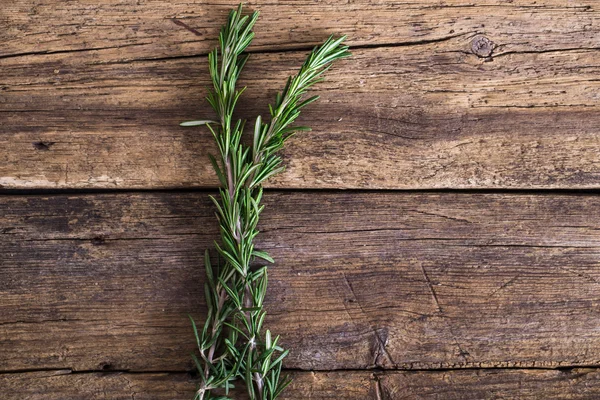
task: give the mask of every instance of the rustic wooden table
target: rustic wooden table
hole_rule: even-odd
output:
[[[287,171],[271,182],[258,245],[274,256],[267,307],[269,325],[291,351],[285,365],[295,379],[284,399],[600,399],[600,141],[600,5],[595,0],[468,0],[248,2],[248,8],[261,11],[250,61],[241,82],[249,87],[240,104],[244,117],[259,114],[311,47],[331,34],[348,34],[354,57],[338,64],[315,91],[323,100],[308,107],[299,124],[315,128],[292,139],[285,152]],[[0,388],[2,399],[190,399],[195,385],[192,369],[193,334],[186,313],[203,320],[202,253],[219,236],[209,196],[217,185],[206,156],[215,150],[207,130],[179,128],[180,121],[206,117],[207,53],[216,42],[217,31],[235,1],[3,0],[0,9]]]

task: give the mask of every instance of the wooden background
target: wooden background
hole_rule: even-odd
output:
[[[283,399],[600,399],[600,112],[600,4],[594,0],[390,0],[306,1],[250,1],[247,8],[261,11],[250,61],[241,82],[248,87],[239,114],[248,118],[267,111],[267,104],[312,47],[332,33],[347,34],[355,56],[338,64],[315,91],[322,99],[305,110],[300,122],[315,129],[292,138],[284,153],[287,171],[270,182],[258,245],[275,256],[268,297],[268,324],[292,352],[284,365],[295,379]],[[216,42],[217,31],[236,2],[187,0],[3,0],[0,10],[0,388],[2,399],[191,399],[195,384],[192,368],[193,335],[186,314],[201,320],[204,315],[201,256],[219,234],[208,197],[216,183],[206,156],[215,150],[207,130],[178,127],[178,122],[211,116],[204,98],[208,81],[206,54]]]

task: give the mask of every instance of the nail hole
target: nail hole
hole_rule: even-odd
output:
[[[92,245],[97,246],[99,246],[105,244],[105,238],[101,236],[96,236],[91,239],[91,241]]]
[[[573,367],[558,367],[557,370],[563,373],[568,375],[573,373]]]
[[[43,151],[47,151],[49,150],[51,146],[55,144],[55,142],[49,142],[37,141],[39,142],[34,142],[32,143],[33,147],[37,150]]]

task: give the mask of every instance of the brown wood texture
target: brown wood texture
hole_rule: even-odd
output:
[[[253,56],[241,81],[250,87],[241,104],[240,115],[250,118],[267,110],[266,104],[303,59],[307,48],[332,33],[347,33],[354,48],[354,57],[337,65],[315,92],[323,99],[306,110],[300,122],[315,129],[293,138],[284,153],[288,170],[269,185],[282,188],[600,188],[599,37],[600,13],[594,1],[517,1],[375,2],[251,2],[249,7],[262,10]],[[207,153],[214,151],[210,135],[203,129],[179,128],[178,122],[211,115],[203,99],[208,82],[205,52],[215,44],[216,30],[232,4],[188,2],[80,2],[19,1],[0,10],[0,20],[10,28],[0,31],[0,117],[2,121],[0,144],[0,185],[4,188],[152,188],[213,187],[216,182],[206,160]]]
[[[332,33],[349,35],[352,46],[374,46],[408,44],[417,42],[443,40],[449,37],[467,34],[489,34],[496,38],[499,50],[514,51],[533,51],[579,47],[598,47],[597,3],[592,0],[519,0],[509,1],[487,0],[475,2],[464,0],[409,0],[405,1],[363,0],[348,2],[330,0],[317,2],[307,1],[289,1],[281,2],[245,1],[247,10],[260,10],[261,18],[256,28],[255,50],[292,49],[314,45]],[[21,54],[76,51],[105,48],[124,48],[119,59],[153,58],[205,54],[213,47],[219,28],[236,2],[187,0],[137,2],[112,0],[95,1],[17,0],[2,8],[1,21],[9,28],[0,32],[0,39],[3,43],[2,56],[17,56]]]
[[[283,154],[287,170],[267,185],[277,190],[267,191],[257,246],[277,259],[270,271],[267,325],[291,352],[284,365],[295,381],[281,399],[441,399],[600,399],[600,195],[588,189],[600,189],[600,7],[595,0],[407,0],[295,1],[248,1],[245,10],[261,10],[251,57],[240,83],[249,86],[239,105],[239,117],[266,116],[267,105],[313,46],[331,34],[347,34],[354,56],[337,64],[314,91],[322,99],[308,107],[298,122],[315,130],[292,137]],[[9,400],[118,399],[191,399],[197,379],[189,375],[194,340],[187,313],[200,322],[204,319],[202,254],[219,236],[209,191],[161,189],[214,188],[217,183],[206,156],[216,150],[206,129],[178,127],[180,121],[212,117],[204,99],[209,85],[206,54],[216,43],[218,29],[236,2],[188,0],[16,0],[0,5],[0,189],[58,189],[0,195],[0,398]],[[422,189],[525,189],[529,192],[494,191],[421,191]],[[309,189],[414,189],[410,191],[321,191]],[[84,193],[78,189],[124,189]],[[574,189],[567,192],[535,189]]]
[[[258,247],[269,251],[278,262],[271,268],[268,301],[268,325],[291,351],[285,367],[316,370],[380,368],[424,369],[478,367],[549,367],[598,365],[600,350],[598,287],[600,280],[599,255],[600,197],[581,195],[356,193],[268,192]],[[168,193],[11,196],[1,197],[0,250],[4,257],[0,275],[0,371],[39,369],[181,371],[192,368],[193,336],[185,313],[203,319],[201,255],[217,235],[213,212],[206,193]]]
[[[599,373],[597,369],[576,368],[567,371],[547,370],[493,370],[436,372],[432,371],[375,373],[366,371],[320,372],[291,372],[294,382],[282,395],[281,400],[331,399],[358,400],[370,399],[375,400],[426,399],[448,400],[509,399],[596,399],[600,396]],[[0,386],[5,400],[61,400],[68,398],[127,400],[148,400],[152,399],[177,400],[189,399],[196,383],[186,374],[148,373],[140,374],[118,373],[89,373],[73,374],[65,370],[0,375]]]

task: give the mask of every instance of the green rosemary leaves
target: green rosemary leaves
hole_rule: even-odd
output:
[[[273,263],[268,253],[254,249],[254,239],[258,233],[257,227],[261,211],[262,184],[265,180],[283,170],[281,158],[277,154],[289,137],[296,131],[310,129],[293,125],[303,107],[316,100],[317,95],[304,100],[306,90],[322,79],[322,75],[334,61],[349,56],[348,47],[342,44],[344,37],[337,39],[331,37],[311,52],[296,76],[289,78],[282,92],[278,94],[274,105],[270,107],[270,122],[264,122],[260,116],[256,118],[251,146],[242,142],[245,121],[233,119],[235,106],[244,89],[236,90],[237,80],[249,56],[243,53],[254,37],[252,29],[258,17],[257,11],[250,16],[242,16],[242,5],[232,11],[219,36],[219,46],[209,54],[209,69],[213,87],[207,98],[218,117],[217,121],[206,120],[183,122],[183,126],[207,125],[217,144],[219,155],[210,159],[220,183],[219,196],[211,198],[215,205],[220,226],[221,243],[214,242],[220,261],[213,266],[207,250],[205,257],[206,280],[205,293],[208,311],[206,320],[201,330],[192,321],[200,357],[193,355],[201,380],[195,400],[227,399],[234,381],[244,381],[250,400],[274,400],[290,382],[288,378],[281,378],[282,361],[289,352],[278,345],[279,336],[273,337],[269,330],[263,331],[265,316],[263,305],[267,288],[267,267],[253,268],[257,259]]]

